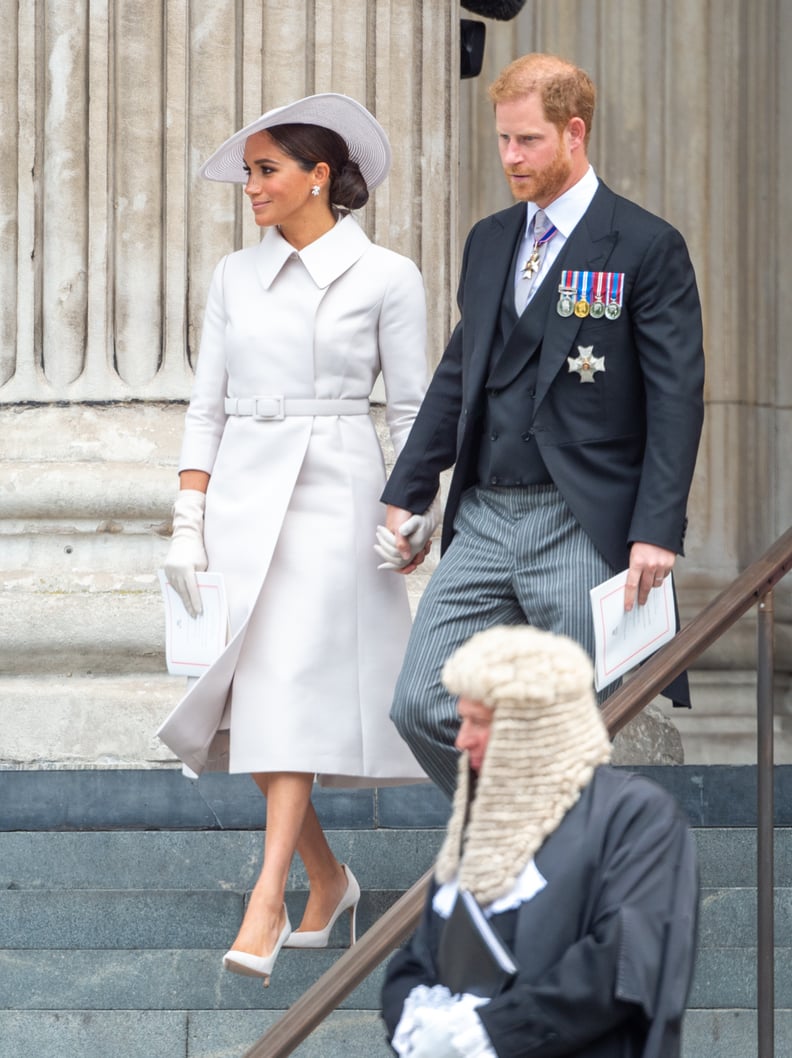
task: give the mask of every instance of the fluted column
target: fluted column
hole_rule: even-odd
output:
[[[393,138],[394,173],[362,216],[367,229],[378,240],[412,256],[425,271],[431,303],[440,309],[432,318],[434,347],[449,328],[447,259],[455,253],[457,15],[452,5],[423,4],[410,0],[323,0],[285,5],[264,4],[254,0],[152,0],[143,19],[134,0],[32,0],[27,5],[9,5],[0,49],[0,85],[4,106],[0,223],[4,250],[0,271],[4,309],[0,340],[0,402],[186,398],[188,394],[208,280],[218,256],[259,236],[243,207],[241,189],[208,184],[196,176],[200,163],[228,134],[266,109],[312,92],[332,90],[353,95],[372,109]]]

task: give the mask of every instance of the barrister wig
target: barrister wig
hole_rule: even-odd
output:
[[[569,638],[525,626],[501,626],[474,635],[447,660],[441,678],[452,694],[477,702],[493,711],[490,733],[480,772],[473,788],[467,752],[460,755],[457,787],[448,831],[437,861],[435,873],[439,883],[450,881],[458,874],[460,886],[471,890],[479,902],[485,906],[511,891],[518,876],[590,782],[596,767],[610,759],[612,749],[593,693],[591,660],[580,646]]]

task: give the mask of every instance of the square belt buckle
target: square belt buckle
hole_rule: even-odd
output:
[[[284,397],[282,396],[264,396],[254,398],[254,407],[253,418],[258,421],[280,421],[284,419]]]

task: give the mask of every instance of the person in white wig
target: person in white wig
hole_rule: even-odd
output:
[[[242,184],[263,237],[257,245],[228,254],[217,265],[211,283],[179,463],[180,487],[173,514],[173,538],[164,566],[168,580],[193,618],[203,609],[196,573],[206,570],[223,573],[230,614],[230,641],[221,655],[188,691],[157,733],[193,773],[212,767],[251,774],[267,800],[265,856],[238,935],[223,960],[227,969],[268,980],[280,947],[325,947],[335,920],[348,911],[353,943],[359,886],[351,870],[332,853],[311,800],[312,784],[373,786],[426,779],[387,716],[411,622],[407,594],[398,579],[379,571],[371,544],[383,512],[379,500],[385,479],[383,456],[368,401],[380,371],[387,395],[385,416],[394,450],[400,452],[426,389],[425,296],[421,275],[412,260],[371,242],[351,214],[387,176],[392,155],[385,131],[365,106],[342,94],[322,93],[270,110],[225,141],[200,170],[204,178]],[[311,890],[301,923],[293,932],[283,897],[295,849],[305,864]]]
[[[456,797],[422,920],[412,940],[389,961],[383,992],[383,1015],[394,1050],[403,1058],[555,1058],[674,1058],[680,1054],[681,1025],[693,971],[698,907],[698,873],[692,834],[673,797],[649,779],[609,766],[611,749],[592,688],[592,665],[585,651],[571,639],[527,626],[496,627],[473,636],[446,661],[442,681],[458,699],[460,763]]]

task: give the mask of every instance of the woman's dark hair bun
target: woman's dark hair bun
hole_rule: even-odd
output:
[[[343,165],[338,173],[332,180],[330,191],[330,198],[333,205],[349,210],[358,209],[365,205],[369,197],[368,188],[356,162],[349,158]]]

